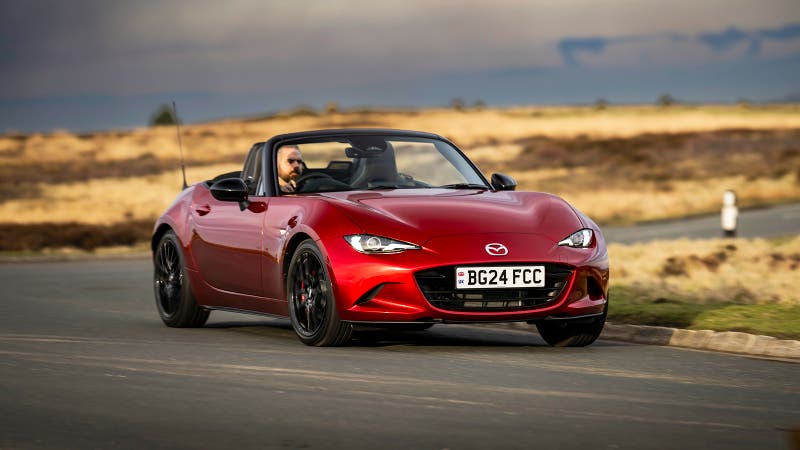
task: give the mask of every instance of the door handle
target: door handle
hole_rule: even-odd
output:
[[[195,207],[195,211],[201,216],[203,216],[207,214],[211,211],[211,209],[209,205],[201,205]]]

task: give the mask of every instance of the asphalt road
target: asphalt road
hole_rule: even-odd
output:
[[[683,238],[701,239],[722,237],[720,215],[714,215],[688,219],[680,219],[627,227],[602,227],[603,233],[607,241],[627,244],[661,239],[665,240]],[[800,203],[760,209],[745,210],[740,213],[737,236],[746,238],[782,236],[800,234]]]
[[[178,448],[373,448],[386,449],[589,448],[791,449],[786,430],[800,426],[800,365],[707,352],[600,341],[584,349],[551,349],[533,332],[440,324],[425,332],[362,333],[352,346],[340,348],[309,348],[297,341],[287,321],[215,312],[204,329],[169,329],[159,322],[152,299],[149,260],[0,264],[0,449]]]

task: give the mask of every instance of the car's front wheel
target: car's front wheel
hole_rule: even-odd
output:
[[[303,343],[313,346],[339,346],[351,341],[352,327],[349,323],[343,322],[339,319],[329,275],[323,262],[324,258],[315,243],[310,239],[304,241],[298,246],[291,259],[286,279],[286,291],[291,323],[298,337]]]
[[[181,250],[180,242],[174,232],[168,231],[161,237],[154,254],[154,289],[156,305],[161,319],[169,327],[202,327],[208,319],[209,311],[202,308],[195,301],[186,272],[185,263]]]
[[[604,313],[590,322],[552,321],[544,321],[536,324],[538,330],[541,336],[549,345],[559,347],[582,347],[592,344],[600,335],[605,324],[607,312]]]

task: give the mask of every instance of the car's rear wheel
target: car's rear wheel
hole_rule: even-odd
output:
[[[200,307],[194,299],[186,272],[185,263],[181,250],[181,245],[174,232],[168,231],[161,237],[154,254],[154,281],[155,301],[161,319],[169,327],[200,327],[204,325],[209,315],[209,311]]]
[[[323,262],[324,258],[315,243],[310,239],[302,242],[293,254],[289,267],[286,280],[286,290],[291,322],[298,337],[303,343],[313,346],[335,346],[342,345],[350,341],[352,334],[352,326],[340,320],[338,314],[329,275]]]
[[[559,347],[582,347],[592,344],[600,335],[606,321],[607,309],[603,314],[590,322],[565,321],[544,321],[536,324],[538,331],[541,336],[549,345]]]

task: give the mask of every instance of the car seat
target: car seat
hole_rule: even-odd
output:
[[[366,157],[356,158],[354,162],[354,172],[350,180],[350,185],[354,188],[361,189],[373,186],[377,183],[386,184],[391,184],[397,181],[398,176],[394,150],[391,146],[387,144],[386,150],[379,154]]]

